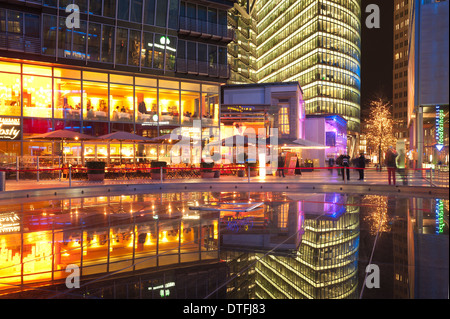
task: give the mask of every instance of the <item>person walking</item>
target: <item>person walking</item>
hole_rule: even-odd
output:
[[[281,153],[278,158],[278,176],[281,177],[282,175],[283,179],[285,176],[284,169],[283,169],[285,165],[285,158],[283,153]]]
[[[341,162],[342,166],[341,172],[342,174],[342,179],[345,180],[345,175],[343,174],[346,174],[347,178],[347,180],[350,180],[350,171],[348,167],[350,166],[350,156],[349,156],[345,154],[343,155],[342,156]]]
[[[396,158],[396,166],[400,176],[402,180],[402,184],[405,185],[409,184],[408,183],[406,173],[406,155],[404,150],[402,149],[400,149]]]
[[[359,175],[359,179],[357,180],[364,180],[364,175],[365,163],[366,159],[365,158],[364,153],[360,153],[360,157],[358,159],[357,164]]]
[[[343,155],[341,153],[336,159],[336,164],[339,168],[340,167],[342,166],[342,159]],[[341,174],[342,169],[337,169],[338,175],[339,177]]]
[[[386,168],[387,166],[388,176],[388,182],[390,186],[391,184],[391,179],[393,183],[393,185],[396,185],[396,175],[395,177],[396,171],[396,160],[397,154],[395,150],[394,150],[392,146],[390,146],[386,153],[385,162]]]

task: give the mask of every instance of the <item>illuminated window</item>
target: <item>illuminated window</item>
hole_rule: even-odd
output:
[[[159,89],[159,117],[160,125],[175,125],[179,124],[179,118],[180,114],[179,101],[180,96],[179,94],[179,90],[165,89]]]
[[[281,106],[279,110],[279,123],[278,128],[280,133],[283,134],[288,134],[290,133],[289,120],[289,107],[287,106]]]
[[[108,87],[107,83],[97,82],[83,81],[83,115],[84,119],[93,120],[101,120],[106,121],[108,118]],[[86,72],[84,72],[82,77],[86,77]]]
[[[110,104],[110,117],[111,121],[128,122],[133,122],[133,112],[134,108],[133,106],[134,102],[133,91],[133,87],[124,85],[110,84],[110,94],[109,98]]]
[[[201,99],[200,92],[181,91],[181,106],[182,120],[182,124],[192,124],[192,120],[198,120],[200,116],[200,101]]]
[[[24,106],[23,110],[24,116],[37,117],[52,118],[52,79],[50,78],[34,76],[23,76],[23,102]]]
[[[81,81],[71,80],[62,79],[54,78],[54,107],[55,109],[54,114],[55,118],[62,118],[76,120],[81,120]]]
[[[218,86],[208,85],[202,85],[202,125],[209,126],[214,126],[218,125],[219,107],[219,96],[218,92],[219,88]]]
[[[0,115],[21,116],[21,84],[20,75],[14,74],[0,73]],[[2,70],[4,64],[1,64]]]
[[[135,105],[136,115],[135,113],[137,123],[146,123],[152,126],[157,126],[158,122],[157,109],[157,89],[155,88],[140,87],[136,86],[135,89]]]

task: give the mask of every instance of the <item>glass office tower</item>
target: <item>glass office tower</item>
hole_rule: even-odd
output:
[[[243,7],[251,16],[256,18],[256,79],[259,83],[266,82],[299,81],[303,90],[307,114],[328,114],[333,113],[341,115],[348,121],[348,130],[350,141],[350,151],[356,147],[355,140],[351,136],[357,137],[360,130],[360,94],[361,26],[360,19],[361,13],[360,0],[334,0],[330,1],[318,0],[278,0],[260,1],[256,0]],[[230,82],[235,78],[231,77]]]

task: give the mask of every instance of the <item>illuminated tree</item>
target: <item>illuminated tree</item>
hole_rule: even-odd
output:
[[[394,135],[394,122],[391,111],[391,103],[382,97],[377,97],[369,102],[369,113],[368,117],[365,121],[362,132],[366,136],[367,144],[371,149],[378,150],[378,155],[379,163],[381,163],[382,150],[387,150],[389,146],[394,146],[396,142],[396,139]]]

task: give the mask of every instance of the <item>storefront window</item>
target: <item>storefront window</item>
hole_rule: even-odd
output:
[[[124,85],[110,84],[110,117],[111,121],[128,122],[133,122],[133,109],[134,111],[133,102],[134,101],[133,94],[133,87]]]
[[[202,125],[209,126],[217,126],[219,122],[219,87],[212,85],[202,85]]]
[[[149,78],[137,77],[135,79],[135,85],[138,86],[147,86],[156,87],[157,85],[157,80],[153,78]]]
[[[60,119],[54,121],[54,130],[67,130],[81,133],[81,121],[76,120],[72,120]]]
[[[134,124],[132,123],[116,122],[112,122],[110,125],[110,132],[122,131],[125,132],[133,133],[134,129]]]
[[[133,77],[129,76],[125,76],[113,74],[111,74],[110,77],[110,82],[114,83],[123,84],[133,84]]]
[[[21,116],[21,86],[20,75],[14,74],[0,73],[0,115]],[[0,67],[4,67],[1,64]]]
[[[7,164],[14,165],[16,162],[16,156],[19,156],[21,151],[20,148],[20,142],[0,142],[0,150],[2,150],[1,154],[0,155],[0,160],[6,168]]]
[[[147,125],[147,123],[141,123],[143,124],[137,123],[136,124],[136,129],[135,133],[142,136],[151,138],[159,136],[158,135],[158,129],[156,125]]]
[[[182,118],[181,125],[192,125],[194,120],[198,120],[200,117],[200,103],[201,97],[199,92],[181,91],[181,108]]]
[[[158,125],[157,98],[157,88],[135,87],[135,95],[136,123],[146,123],[146,125],[154,126]]]
[[[77,120],[81,120],[81,82],[76,80],[71,80],[55,78],[54,81],[54,114],[55,118],[60,118]]]
[[[34,76],[23,76],[23,102],[24,106],[23,110],[24,116],[35,117],[52,118],[52,79],[50,78]]]
[[[83,71],[83,80],[89,80],[96,81],[107,82],[108,80],[108,75],[107,73],[103,73],[93,72]]]
[[[26,74],[32,75],[47,76],[52,76],[52,68],[50,67],[41,66],[35,65],[23,64],[23,73]]]
[[[28,118],[24,118],[26,119],[23,119],[23,138],[26,139],[26,138],[36,134],[43,134],[52,131],[52,120],[50,119]]]
[[[178,125],[179,123],[180,110],[179,105],[179,90],[159,89],[159,121],[165,123],[168,125]]]
[[[98,121],[94,122],[88,121],[84,121],[83,124],[83,131],[82,133],[93,136],[100,136],[105,135],[109,133],[108,129],[108,125],[109,126],[107,122],[100,122]]]
[[[70,69],[66,69],[54,68],[54,76],[57,77],[67,78],[74,79],[80,79],[81,77],[81,71],[77,70]]]
[[[108,118],[108,88],[106,83],[97,82],[83,81],[83,115],[84,119],[91,120],[95,120],[106,121]]]

